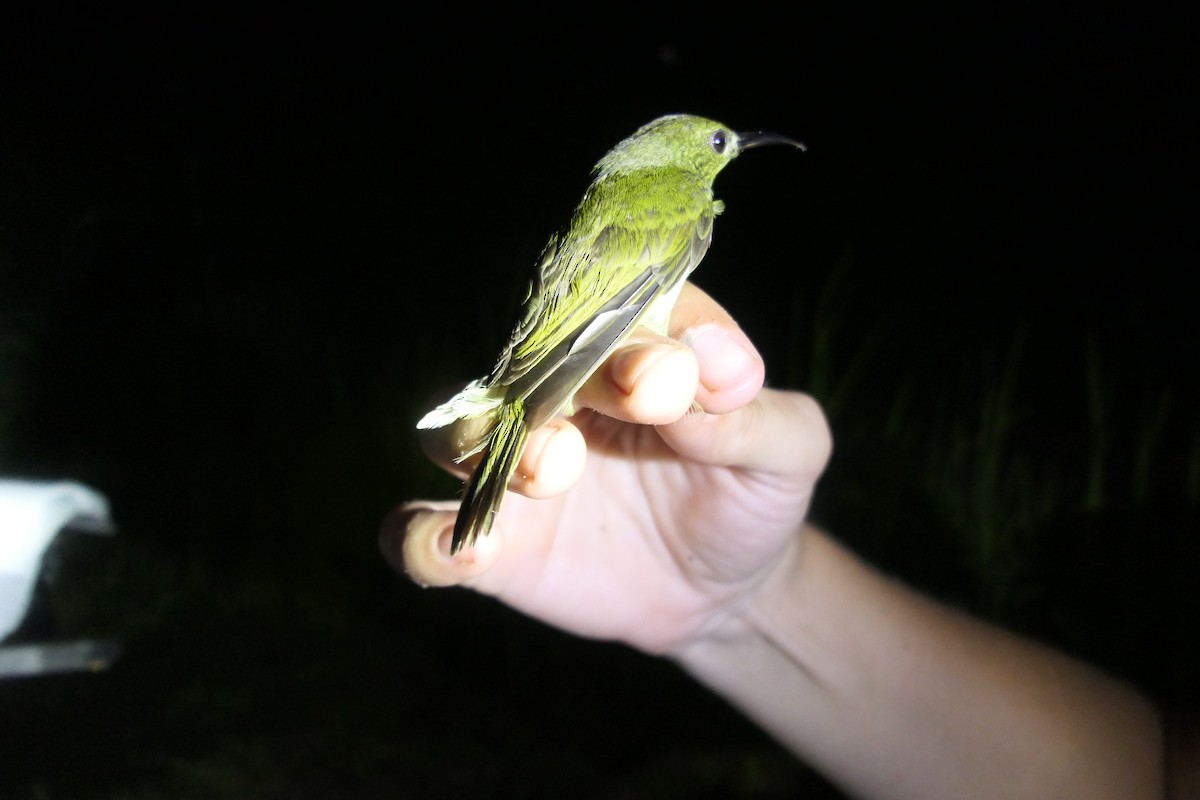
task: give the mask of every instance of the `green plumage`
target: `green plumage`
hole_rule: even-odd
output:
[[[558,414],[574,414],[574,394],[606,358],[640,324],[664,334],[671,309],[686,279],[703,258],[711,242],[713,222],[723,205],[713,197],[713,181],[722,168],[748,147],[769,143],[800,144],[772,134],[737,134],[717,122],[689,115],[672,115],[654,120],[614,147],[595,165],[593,180],[566,227],[551,237],[544,249],[520,319],[487,379],[472,382],[453,398],[427,413],[417,425],[423,429],[443,427],[465,419],[486,418],[482,438],[459,457],[461,461],[481,452],[481,460],[465,486],[463,502],[454,531],[452,552],[487,534],[530,432]]]

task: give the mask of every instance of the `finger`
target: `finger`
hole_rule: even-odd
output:
[[[509,483],[509,488],[529,497],[541,499],[560,494],[573,486],[581,476],[586,462],[587,445],[582,434],[576,426],[566,419],[555,419],[530,433],[516,471]]]
[[[804,393],[762,389],[748,405],[724,415],[690,415],[671,425],[658,427],[658,431],[666,443],[683,456],[703,463],[777,474],[800,480],[815,481],[827,465],[832,449],[832,440],[826,417],[814,399]]]
[[[532,497],[545,497],[560,493],[575,483],[582,471],[586,453],[586,445],[578,429],[565,419],[554,419],[529,435],[517,468],[509,484],[510,488]],[[487,422],[476,420],[460,420],[442,428],[418,430],[418,439],[424,451],[431,460],[452,474],[464,479],[477,467],[482,456],[478,454],[462,461],[457,460],[466,446],[464,442],[477,442]]]
[[[658,336],[644,328],[637,331],[582,388],[577,397],[580,405],[621,420],[643,424],[666,424],[679,419],[696,403],[708,413],[726,413],[749,403],[764,383],[765,369],[761,355],[726,310],[690,282],[684,286],[672,315],[671,326],[672,339]]]
[[[502,548],[502,536],[495,528],[491,534],[476,541],[475,546],[463,549],[451,557],[450,543],[459,503],[451,501],[414,501],[400,506],[388,515],[382,523],[379,538],[380,551],[395,570],[406,574],[418,585],[440,587],[460,584],[484,572],[494,564]]]
[[[623,421],[648,425],[666,424],[679,419],[691,409],[696,394],[699,378],[699,367],[695,354],[686,346],[678,341],[657,335],[644,328],[638,330],[628,343],[619,348],[577,393],[577,405]]]
[[[690,347],[698,359],[700,370],[696,401],[708,413],[723,414],[742,407],[751,401],[761,388],[765,378],[765,366],[762,358],[750,340],[724,308],[694,284],[686,283],[673,311],[671,321],[671,335]]]
[[[430,460],[452,474],[464,479],[470,473],[478,462],[480,457],[476,455],[461,461],[457,460],[465,453],[477,446],[482,436],[486,434],[488,421],[483,417],[474,419],[461,419],[442,427],[417,430],[418,442]]]

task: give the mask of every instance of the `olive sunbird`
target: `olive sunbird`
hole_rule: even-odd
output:
[[[463,390],[425,415],[417,424],[418,429],[440,428],[468,419],[478,437],[455,459],[461,462],[480,453],[481,459],[467,481],[452,540],[452,554],[488,533],[529,434],[557,414],[573,415],[575,392],[639,324],[665,336],[671,311],[686,279],[702,260],[710,246],[714,219],[724,208],[713,196],[713,183],[718,173],[745,149],[765,144],[788,144],[803,150],[803,144],[773,133],[735,133],[721,123],[695,116],[677,114],[656,118],[616,145],[593,167],[593,179],[566,226],[552,236],[543,249],[519,319],[488,377],[470,382]]]

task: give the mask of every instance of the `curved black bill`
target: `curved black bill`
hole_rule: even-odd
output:
[[[795,147],[803,151],[807,149],[804,144],[782,135],[769,132],[757,131],[753,132],[738,133],[738,142],[741,149],[773,144],[783,144]]]

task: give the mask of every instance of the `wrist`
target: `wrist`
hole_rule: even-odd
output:
[[[873,697],[871,672],[880,662],[868,654],[870,633],[860,630],[855,617],[864,610],[855,594],[873,574],[860,561],[821,531],[805,523],[772,571],[738,609],[679,649],[673,657],[684,670],[746,714],[775,739],[827,775],[840,776],[854,771],[843,750],[848,731],[856,727],[865,709],[861,699]]]
[[[789,540],[769,570],[743,594],[719,608],[690,636],[667,655],[687,671],[703,681],[706,673],[713,671],[725,674],[728,670],[724,663],[727,658],[744,663],[757,648],[777,649],[771,621],[781,614],[788,616],[794,613],[799,588],[803,586],[805,557],[815,531],[805,524]]]

